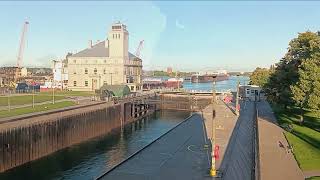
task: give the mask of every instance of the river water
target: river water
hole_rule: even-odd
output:
[[[131,155],[139,149],[145,146],[155,139],[159,137],[189,116],[190,116],[190,112],[183,111],[161,110],[137,122],[128,125],[124,128],[123,133],[119,131],[84,142],[56,152],[50,155],[45,157],[12,169],[0,174],[0,179],[5,180],[24,179],[28,180],[49,179],[69,179],[74,180],[89,179],[93,179],[100,175],[126,158]]]
[[[249,77],[245,76],[230,76],[228,80],[216,82],[215,87],[216,91],[218,91],[218,92],[231,90],[232,91],[236,91],[237,83],[239,81],[241,85],[247,85],[249,82]],[[184,82],[183,84],[183,88],[189,90],[194,90],[207,91],[211,91],[213,86],[213,83],[198,83]]]

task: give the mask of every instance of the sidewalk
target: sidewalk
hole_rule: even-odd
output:
[[[217,136],[217,142],[222,145],[221,151],[225,155],[219,158],[221,162],[217,161],[219,169],[223,173],[222,175],[224,180],[245,179],[243,180],[251,179],[252,175],[253,165],[254,158],[253,157],[253,119],[253,102],[241,101],[240,106],[240,116],[233,115],[234,119],[233,122],[228,122],[228,119],[223,119],[223,124],[226,128],[228,130],[224,132],[222,131],[216,130]],[[221,115],[230,115],[225,113]],[[225,134],[227,137],[222,138]],[[219,122],[216,126],[219,127]],[[216,114],[219,116],[219,113]]]
[[[275,117],[269,104],[264,100],[260,101],[262,102],[257,102],[258,116],[259,145],[260,155],[260,174],[261,180],[282,180],[286,179],[295,180],[303,180],[304,176],[297,163],[292,153],[287,153],[287,149],[288,143],[283,133],[283,129],[277,125],[277,121]],[[283,144],[284,147],[280,147],[279,144]]]

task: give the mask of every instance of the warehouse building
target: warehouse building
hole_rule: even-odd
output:
[[[132,92],[141,91],[142,89],[142,60],[128,51],[128,46],[129,34],[126,25],[119,22],[112,24],[110,31],[109,29],[108,37],[105,41],[99,42],[93,45],[91,40],[89,43],[89,47],[73,55],[68,57],[68,89],[74,91],[91,91],[101,88],[104,84],[111,85],[127,85]]]

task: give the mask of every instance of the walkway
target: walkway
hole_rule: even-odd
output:
[[[253,102],[244,102],[240,103],[241,108],[240,115],[237,120],[233,122],[234,124],[234,128],[229,128],[229,132],[227,132],[230,137],[224,144],[225,154],[220,163],[219,169],[223,174],[223,180],[229,180],[240,179],[247,180],[251,179],[253,174],[253,163],[254,159],[253,152],[253,120],[254,112],[253,110],[254,106]],[[217,129],[217,136],[219,137],[220,132]],[[218,143],[219,145],[219,139],[217,139]],[[223,123],[226,125],[228,123]]]
[[[260,174],[261,180],[281,180],[285,179],[296,180],[301,180],[305,178],[297,163],[292,153],[287,153],[286,149],[288,145],[285,137],[283,133],[283,129],[278,126],[276,119],[269,104],[265,100],[261,100],[263,101],[257,103],[258,115],[259,140],[260,158]],[[280,143],[285,147],[279,147]]]

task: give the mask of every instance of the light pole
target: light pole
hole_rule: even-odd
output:
[[[54,86],[54,80],[52,80],[52,85],[51,83],[52,91],[52,104],[55,104],[55,99],[54,88],[53,84]]]
[[[215,80],[213,80],[212,95],[212,128],[211,133],[212,131],[211,138],[211,164],[210,175],[213,177],[215,177],[217,173],[216,171],[215,162],[215,155],[214,151],[215,147],[215,120],[214,122],[215,116],[215,107],[216,99],[215,84]]]
[[[10,98],[10,90],[9,88],[8,101],[8,107],[9,113],[11,111],[11,107]]]
[[[112,86],[112,74],[115,74],[113,73],[108,73],[110,74],[111,84]]]
[[[34,97],[35,99],[34,95],[35,91],[34,93],[34,84],[31,86],[33,86],[32,97],[32,106],[34,109],[34,99],[35,101]]]
[[[236,108],[235,112],[238,117],[239,115],[239,108],[240,110],[239,103],[239,84],[240,86],[239,77],[238,79],[239,75],[237,75],[237,85],[236,100]]]

